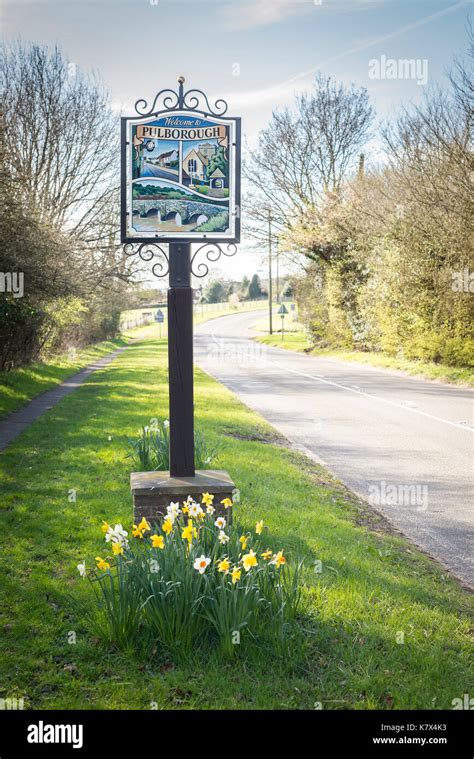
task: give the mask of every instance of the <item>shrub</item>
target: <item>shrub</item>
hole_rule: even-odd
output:
[[[282,550],[275,552],[267,547],[261,538],[266,529],[260,520],[251,533],[243,533],[231,518],[231,499],[221,501],[225,516],[217,516],[213,495],[204,492],[200,505],[189,497],[183,504],[171,503],[163,522],[152,525],[145,519],[132,527],[131,536],[121,526],[104,523],[102,528],[107,546],[107,557],[96,556],[94,569],[89,572],[84,561],[76,566],[82,576],[88,578],[94,590],[99,614],[88,613],[87,618],[105,642],[124,649],[138,646],[140,638],[151,639],[176,655],[188,657],[198,646],[218,644],[225,657],[232,657],[241,642],[241,633],[246,629],[245,643],[250,646],[260,632],[272,632],[277,642],[287,626],[294,621],[300,604],[300,564],[291,571]]]

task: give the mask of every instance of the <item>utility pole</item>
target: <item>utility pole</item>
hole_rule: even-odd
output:
[[[272,313],[272,302],[273,298],[272,287],[272,240],[271,217],[271,210],[269,207],[268,212],[268,238],[269,260],[269,326],[269,334],[272,335],[273,334]]]
[[[280,297],[279,276],[279,257],[280,251],[278,246],[278,242],[277,241],[276,262],[276,297],[277,303],[280,303]]]

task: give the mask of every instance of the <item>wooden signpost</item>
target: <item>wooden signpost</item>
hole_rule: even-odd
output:
[[[228,474],[221,471],[195,471],[194,450],[193,331],[193,303],[192,276],[200,278],[208,274],[209,266],[198,258],[201,254],[210,262],[235,254],[240,237],[240,119],[225,117],[227,103],[218,99],[212,107],[202,90],[184,91],[184,78],[180,76],[178,92],[168,89],[159,91],[149,109],[146,101],[139,99],[135,105],[136,116],[122,118],[121,215],[121,237],[128,255],[138,255],[145,261],[157,260],[152,267],[153,275],[161,277],[169,275],[168,304],[169,415],[170,425],[170,472],[132,473],[131,482],[136,516],[156,517],[170,501],[207,491],[228,498],[235,487]],[[193,251],[191,243],[199,244]]]

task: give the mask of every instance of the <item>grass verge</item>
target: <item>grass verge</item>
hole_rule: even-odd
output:
[[[6,372],[0,372],[0,419],[19,408],[40,394],[51,389],[66,379],[95,361],[107,355],[120,347],[127,345],[128,339],[122,336],[115,339],[98,343],[77,351],[73,349],[69,352],[56,356],[45,362],[36,362],[30,366]]]
[[[282,342],[281,332],[276,332],[272,335],[260,335],[255,338],[260,342],[270,346],[303,352],[313,356],[320,356],[361,363],[375,367],[388,369],[423,378],[447,383],[474,386],[474,371],[467,367],[452,367],[432,362],[418,361],[386,356],[380,353],[359,351],[344,351],[312,347],[305,332],[301,330],[286,331]]]
[[[269,526],[269,547],[284,547],[289,557],[305,556],[304,631],[291,656],[276,658],[265,648],[250,656],[239,653],[231,664],[222,662],[217,652],[204,656],[198,650],[190,663],[178,666],[164,650],[151,650],[148,658],[104,648],[92,635],[70,601],[70,594],[87,601],[89,587],[77,574],[76,563],[103,550],[100,526],[103,519],[129,525],[132,517],[125,438],[151,417],[167,417],[166,342],[144,339],[136,343],[31,426],[1,455],[0,564],[0,697],[25,698],[25,708],[44,709],[164,709],[313,709],[318,702],[326,709],[432,709],[451,708],[452,699],[472,690],[471,640],[472,596],[404,538],[390,532],[380,517],[368,511],[324,470],[283,446],[270,426],[238,401],[231,392],[202,372],[196,372],[196,424],[212,442],[224,436],[226,445],[219,464],[229,471],[243,494],[234,514],[245,529],[252,529],[257,515]]]
[[[51,389],[98,359],[129,343],[130,338],[142,337],[157,338],[160,333],[158,325],[154,324],[127,329],[117,338],[92,345],[80,350],[75,350],[55,356],[44,362],[36,362],[30,366],[7,372],[0,372],[0,420],[15,411],[42,393]],[[207,304],[202,314],[199,306],[194,316],[194,323],[199,324],[214,318],[233,313],[250,311],[261,308],[261,302],[244,302],[234,306],[222,303],[223,308],[214,310]],[[163,338],[167,335],[167,321],[162,324],[161,334]],[[166,307],[163,311],[166,316]]]

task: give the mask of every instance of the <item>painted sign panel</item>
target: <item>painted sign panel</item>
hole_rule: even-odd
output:
[[[199,111],[174,110],[155,114],[146,118],[122,118],[122,242],[171,241],[218,241],[239,242],[240,235],[240,119],[210,116]]]

